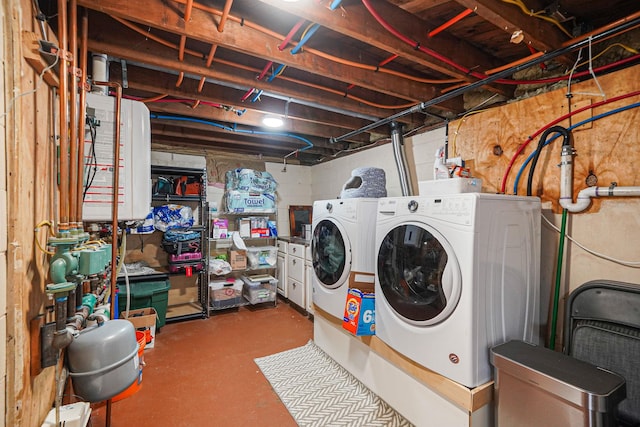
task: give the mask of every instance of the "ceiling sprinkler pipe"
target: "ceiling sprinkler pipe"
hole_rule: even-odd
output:
[[[402,194],[404,196],[409,196],[413,195],[413,192],[410,180],[408,178],[408,170],[404,150],[404,143],[402,133],[402,125],[396,122],[392,122],[390,125],[391,131],[391,137],[394,156],[399,175]]]

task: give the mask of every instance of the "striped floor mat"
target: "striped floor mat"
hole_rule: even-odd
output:
[[[330,426],[383,426],[388,427],[403,426],[413,426],[410,423],[366,387],[345,369],[332,359],[311,341],[304,346],[254,360],[268,380],[299,426],[325,427]]]

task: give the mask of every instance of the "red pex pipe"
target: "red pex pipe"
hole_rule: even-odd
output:
[[[278,47],[279,51],[283,51],[289,43],[295,34],[301,27],[305,22],[305,21],[306,20],[302,19],[301,20],[297,22],[284,39]]]
[[[461,20],[465,17],[472,13],[474,11],[471,9],[467,9],[460,13],[448,21],[428,33],[429,38],[434,36],[453,25]]]

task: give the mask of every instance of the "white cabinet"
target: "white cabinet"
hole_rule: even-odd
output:
[[[294,243],[288,243],[287,270],[287,292],[289,301],[306,310],[305,267],[305,245]]]
[[[313,274],[314,276],[312,261],[311,252],[311,248],[309,245],[305,250],[305,270],[306,304],[306,309],[308,313],[312,315],[314,314],[313,301]]]
[[[287,243],[279,240],[278,243],[278,262],[277,266],[278,292],[281,295],[285,298],[288,298],[287,285]]]

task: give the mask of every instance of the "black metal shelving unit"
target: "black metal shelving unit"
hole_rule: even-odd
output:
[[[199,312],[175,316],[167,316],[166,323],[209,317],[208,296],[208,263],[209,227],[208,204],[206,200],[207,174],[206,168],[191,168],[167,166],[151,165],[151,176],[154,183],[160,177],[174,180],[184,176],[194,178],[200,182],[200,192],[196,195],[158,194],[152,194],[153,205],[159,205],[161,201],[166,204],[172,203],[190,206],[196,205],[198,209],[197,224],[188,229],[200,232],[200,251],[202,255],[201,259],[193,262],[202,262],[204,268],[197,273],[197,286],[198,302],[201,308]],[[183,273],[168,273],[170,278],[185,274]]]

